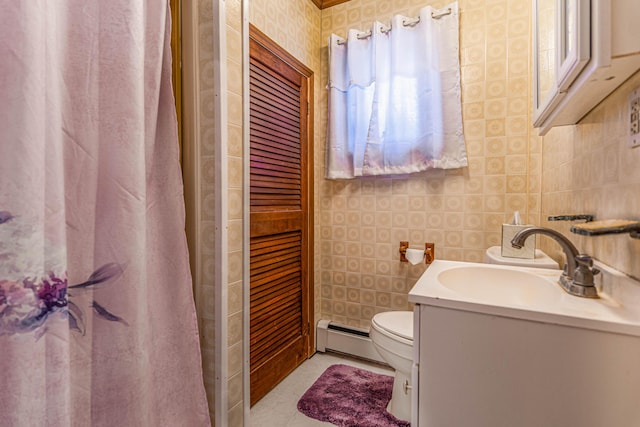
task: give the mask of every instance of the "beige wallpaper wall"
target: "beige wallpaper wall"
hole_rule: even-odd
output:
[[[319,226],[321,305],[322,317],[353,326],[367,327],[373,315],[381,311],[408,309],[406,294],[425,267],[399,263],[399,241],[408,240],[411,246],[424,247],[424,242],[435,242],[437,259],[482,261],[485,248],[500,243],[501,224],[518,209],[528,221],[536,223],[539,219],[540,203],[539,197],[541,157],[539,144],[530,127],[530,18],[531,2],[526,0],[461,0],[460,39],[461,48],[463,120],[470,167],[459,170],[435,171],[419,175],[357,179],[349,181],[322,180],[316,200],[320,208]],[[421,6],[444,7],[449,1],[404,0],[399,1],[352,0],[347,3],[324,10],[322,16],[322,82],[327,82],[326,39],[332,32],[344,37],[349,28],[367,30],[374,20],[387,22],[394,13],[414,17]],[[326,91],[322,90],[319,94],[322,129],[326,129]],[[317,152],[318,172],[323,174],[324,152]],[[324,134],[317,147],[324,148]]]
[[[566,213],[593,213],[597,219],[625,219],[640,220],[640,148],[631,149],[627,144],[627,95],[640,86],[640,73],[636,73],[577,125],[554,128],[543,139],[543,173],[542,187],[543,225],[556,229],[571,238],[578,249],[595,257],[603,262],[636,278],[640,278],[640,240],[631,239],[628,234],[590,237],[575,235],[569,231],[571,223],[545,221],[548,216]],[[545,251],[558,259],[562,259],[558,245],[545,239],[541,243]]]
[[[328,181],[323,178],[326,125],[327,38],[333,32],[344,36],[349,28],[367,29],[374,20],[387,21],[394,13],[414,16],[423,5],[445,6],[448,1],[402,0],[355,0],[320,11],[308,0],[250,0],[250,21],[313,70],[316,74],[315,176],[316,258],[316,316],[355,326],[367,327],[372,316],[379,311],[408,308],[406,294],[425,266],[411,267],[398,261],[397,251],[401,240],[409,240],[412,246],[435,241],[437,258],[481,261],[485,248],[499,243],[501,223],[517,209],[533,223],[539,220],[540,148],[529,127],[530,55],[529,31],[530,2],[525,0],[463,0],[459,2],[461,10],[461,45],[463,109],[470,167],[454,171],[435,171],[416,176],[357,179],[350,181]]]

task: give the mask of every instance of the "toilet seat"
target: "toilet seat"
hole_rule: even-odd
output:
[[[376,330],[392,339],[403,342],[409,345],[413,345],[413,312],[409,311],[390,311],[376,314],[371,321],[373,326]]]

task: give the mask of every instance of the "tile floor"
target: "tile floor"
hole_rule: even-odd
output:
[[[389,368],[381,365],[367,362],[332,353],[317,353],[302,364],[262,399],[251,408],[250,415],[250,427],[305,427],[330,426],[334,424],[317,421],[306,416],[297,410],[297,402],[304,393],[327,368],[334,364],[345,364],[383,374],[393,375],[393,371]]]

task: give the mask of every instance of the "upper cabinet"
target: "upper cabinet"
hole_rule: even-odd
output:
[[[551,127],[576,123],[640,67],[640,7],[637,0],[533,0],[533,57],[534,67],[533,90],[534,127],[540,128],[540,134],[545,134]]]

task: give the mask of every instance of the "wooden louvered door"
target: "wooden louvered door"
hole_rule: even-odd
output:
[[[311,149],[309,107],[311,101],[312,75],[309,70],[251,26],[250,33],[250,287],[250,390],[251,406],[262,397],[310,355],[311,332],[310,328],[311,304],[310,297],[312,262],[310,255],[311,229]]]

